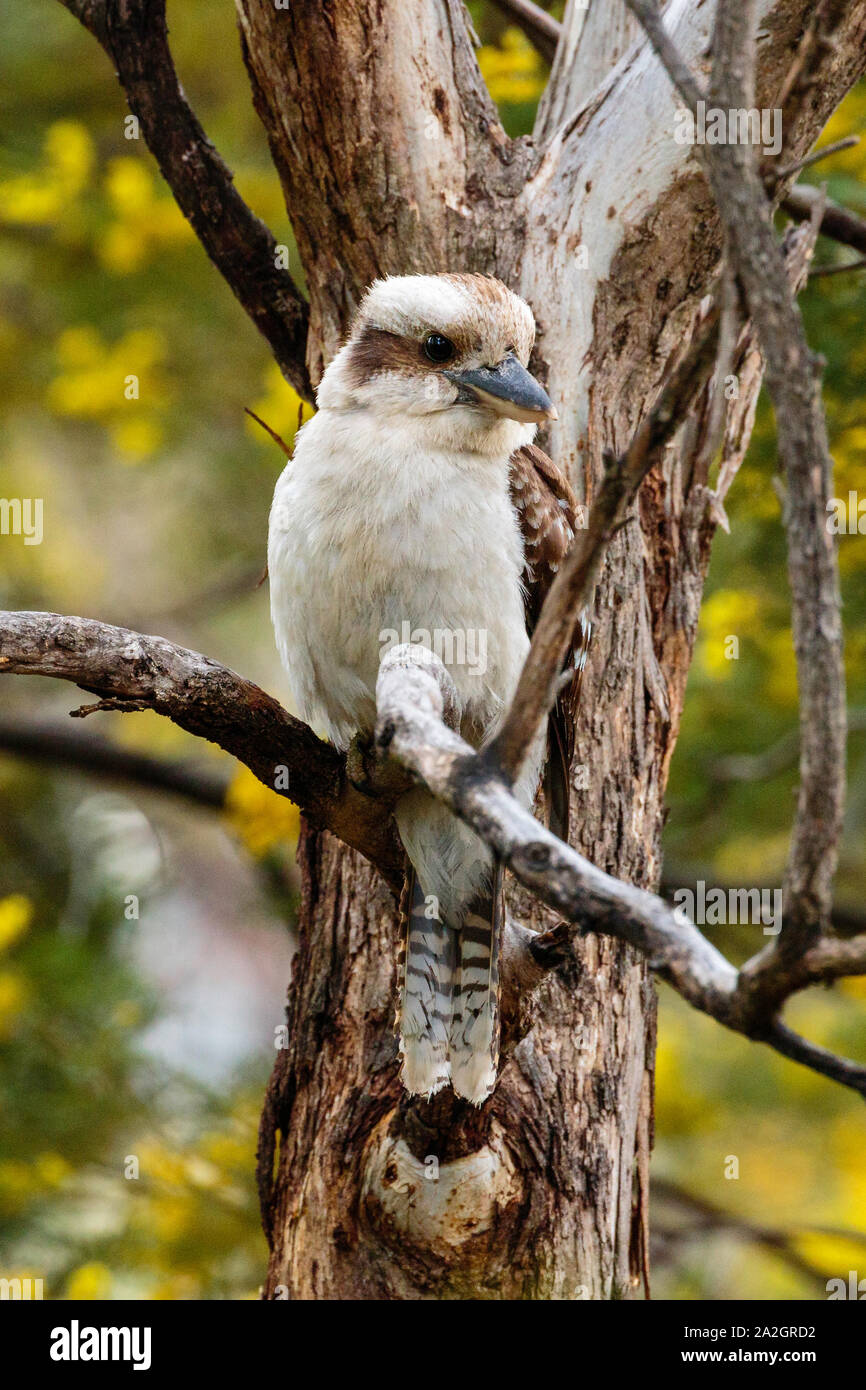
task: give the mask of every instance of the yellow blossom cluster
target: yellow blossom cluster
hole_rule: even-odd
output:
[[[256,858],[260,858],[279,845],[292,844],[297,840],[299,825],[299,811],[290,800],[265,787],[247,767],[239,766],[226,795],[225,809],[230,823],[249,852]]]
[[[168,385],[160,369],[166,350],[162,336],[154,330],[142,328],[130,331],[110,344],[104,340],[98,330],[88,325],[80,325],[63,330],[55,344],[59,371],[48,387],[47,398],[50,408],[59,415],[99,422],[108,430],[115,448],[128,459],[137,460],[153,454],[162,442],[162,430],[159,418],[168,401]]]

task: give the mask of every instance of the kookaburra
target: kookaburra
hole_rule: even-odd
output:
[[[386,647],[409,640],[432,646],[454,679],[462,735],[479,749],[493,736],[513,695],[542,596],[573,537],[575,499],[564,476],[532,441],[539,423],[557,417],[551,399],[527,369],[536,328],[530,307],[498,280],[481,275],[443,274],[384,278],[372,284],[357,312],[347,341],[326,369],[317,392],[317,412],[297,435],[293,458],[278,480],[270,520],[268,554],[272,616],[278,645],[300,713],[341,749],[375,726],[375,683]],[[483,842],[419,787],[402,796],[394,814],[411,869],[404,899],[406,932],[398,1021],[403,1081],[409,1092],[429,1097],[449,1082],[459,1096],[480,1104],[494,1088],[499,1052],[498,962],[502,914],[501,879]],[[529,806],[536,794],[545,746],[542,736],[514,791]]]

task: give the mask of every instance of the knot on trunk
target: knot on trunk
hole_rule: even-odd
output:
[[[361,1199],[362,1218],[378,1243],[389,1250],[405,1271],[425,1270],[427,1280],[433,1270],[456,1296],[455,1276],[466,1281],[483,1269],[489,1278],[492,1257],[506,1259],[506,1232],[520,1208],[524,1186],[500,1126],[491,1124],[487,1143],[472,1152],[442,1161],[434,1152],[422,1158],[413,1153],[404,1138],[391,1132],[394,1115],[384,1117],[372,1134],[366,1148]],[[476,1289],[461,1296],[484,1296]]]

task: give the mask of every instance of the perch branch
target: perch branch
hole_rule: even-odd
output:
[[[113,62],[132,113],[138,118],[145,140],[177,202],[216,268],[268,343],[283,374],[305,400],[314,400],[306,363],[308,306],[286,270],[277,265],[277,244],[270,230],[248,207],[235,188],[232,173],[207,137],[185,96],[176,73],[168,41],[165,0],[59,0],[99,42]]]
[[[684,916],[653,894],[609,877],[555,837],[513,798],[503,777],[444,724],[450,682],[442,664],[425,649],[393,648],[382,661],[378,691],[377,750],[386,755],[376,767],[366,794],[348,780],[344,759],[258,687],[206,657],[167,642],[89,620],[42,613],[0,613],[0,672],[51,676],[69,680],[100,696],[99,707],[152,708],[191,733],[208,738],[241,760],[270,788],[283,766],[289,771],[288,788],[279,787],[313,820],[365,854],[395,887],[401,881],[403,860],[388,813],[389,802],[417,778],[488,842],[520,881],[568,920],[552,931],[535,937],[518,923],[508,923],[502,989],[511,1011],[563,957],[579,927],[615,936],[631,944],[688,1002],[730,1027],[866,1095],[866,1068],[839,1058],[790,1032],[777,1016],[787,996],[812,984],[866,972],[866,935],[844,941],[823,937],[793,961],[768,949],[737,971]]]
[[[257,686],[209,658],[156,637],[86,619],[47,613],[0,613],[0,672],[60,677],[100,697],[101,707],[152,708],[189,732],[212,741],[244,763],[268,787],[288,796],[315,824],[328,829],[369,858],[394,887],[402,881],[402,853],[387,812],[387,788],[382,787],[379,801],[362,793],[347,779],[345,759]]]
[[[394,647],[382,660],[377,687],[377,747],[383,756],[397,761],[482,837],[522,883],[567,920],[561,926],[534,939],[529,949],[541,966],[558,964],[563,948],[578,929],[619,937],[645,956],[651,968],[676,989],[688,1003],[735,1031],[763,1043],[866,1096],[866,1067],[836,1056],[796,1035],[779,1020],[778,1009],[791,994],[810,985],[866,972],[866,936],[843,942],[824,938],[792,963],[777,952],[762,952],[738,972],[683,914],[652,893],[612,878],[550,833],[512,795],[505,778],[442,722],[448,677],[442,664],[423,648]]]

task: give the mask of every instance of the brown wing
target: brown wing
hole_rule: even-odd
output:
[[[515,451],[511,457],[511,499],[519,518],[523,536],[526,562],[524,577],[527,594],[527,627],[532,631],[557,570],[570,546],[576,525],[577,502],[566,476],[541,449],[534,445],[527,445]]]
[[[565,475],[543,450],[534,445],[526,445],[511,455],[511,498],[519,519],[524,541],[527,630],[532,632],[557,571],[572,542],[577,523],[578,502]],[[573,753],[573,730],[582,673],[585,664],[591,629],[587,614],[581,613],[566,664],[573,667],[575,676],[570,688],[558,701],[550,715],[548,733],[548,761],[545,779],[545,789],[552,830],[565,840],[568,834],[570,789],[569,767]]]

